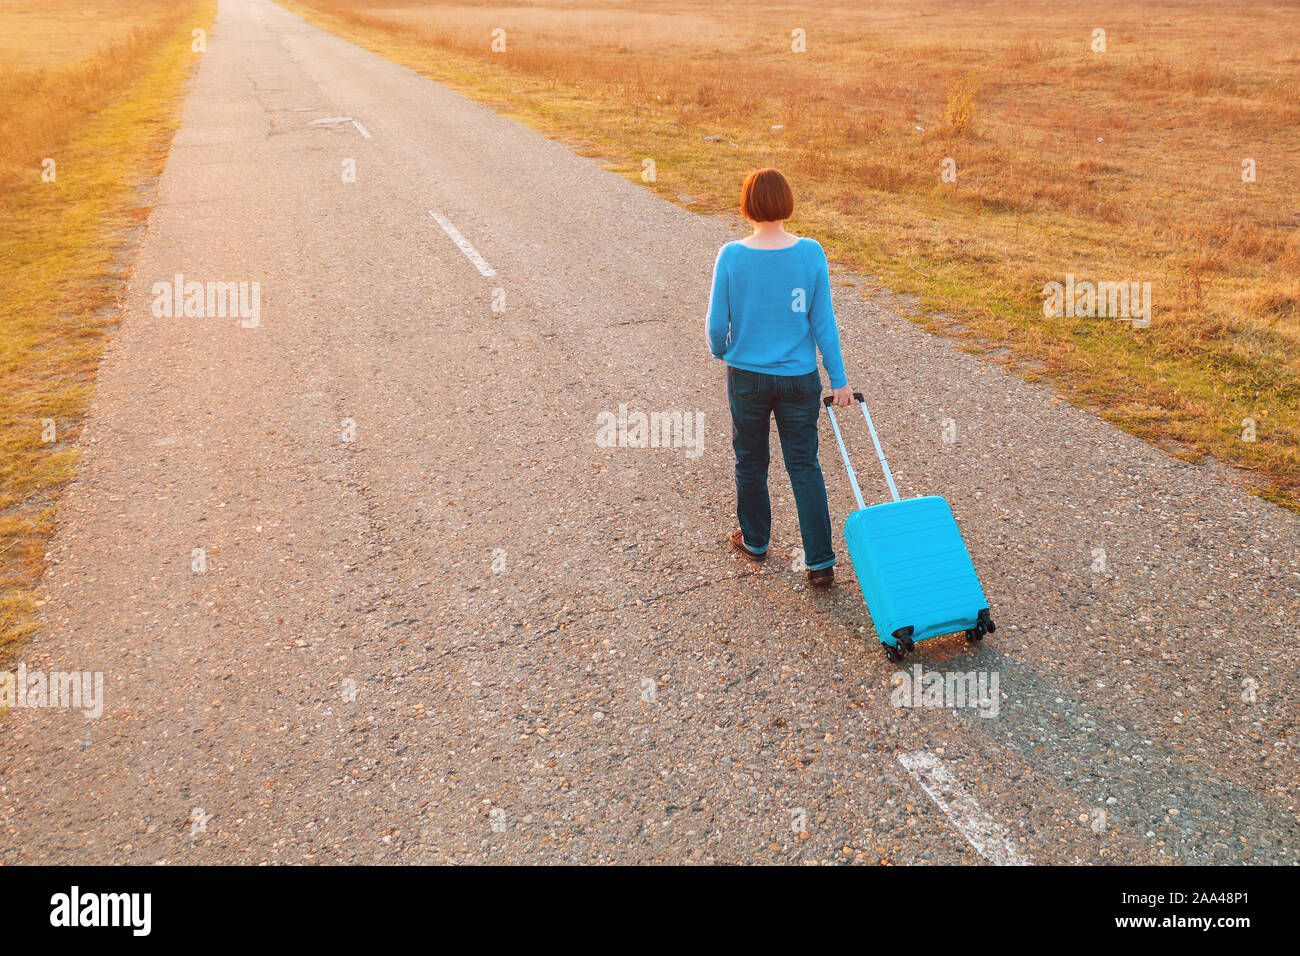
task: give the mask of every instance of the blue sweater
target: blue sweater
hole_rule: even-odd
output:
[[[788,377],[816,371],[818,348],[832,388],[843,388],[847,383],[831,299],[827,261],[821,245],[813,239],[801,238],[792,246],[777,250],[753,249],[735,240],[724,245],[717,256],[706,326],[711,353],[732,367]]]

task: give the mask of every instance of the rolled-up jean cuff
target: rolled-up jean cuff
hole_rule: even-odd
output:
[[[826,568],[833,567],[836,563],[836,559],[833,558],[829,561],[807,566],[808,570],[811,571],[821,570]]]

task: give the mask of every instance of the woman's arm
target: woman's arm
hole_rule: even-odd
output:
[[[819,259],[816,278],[810,306],[810,320],[815,340],[822,357],[822,363],[828,375],[832,389],[839,390],[848,386],[842,355],[839,336],[831,299],[828,267],[824,252],[818,243]]]
[[[730,319],[727,268],[723,261],[725,246],[719,252],[715,265],[710,302],[706,322],[707,337],[711,353],[715,358],[722,359],[729,343],[730,333]]]

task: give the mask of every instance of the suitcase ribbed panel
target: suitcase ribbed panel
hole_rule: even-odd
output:
[[[879,639],[893,644],[892,633],[899,628],[911,626],[913,641],[974,627],[979,612],[988,607],[972,563],[947,502],[936,495],[879,505],[852,513],[845,525],[845,540]]]

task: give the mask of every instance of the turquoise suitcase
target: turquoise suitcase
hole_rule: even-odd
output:
[[[984,593],[950,507],[942,497],[930,496],[901,500],[861,392],[853,394],[862,409],[893,501],[866,507],[828,396],[824,400],[859,508],[847,518],[843,535],[875,630],[889,660],[897,662],[913,649],[916,642],[944,634],[963,632],[968,641],[977,641],[996,630]]]

